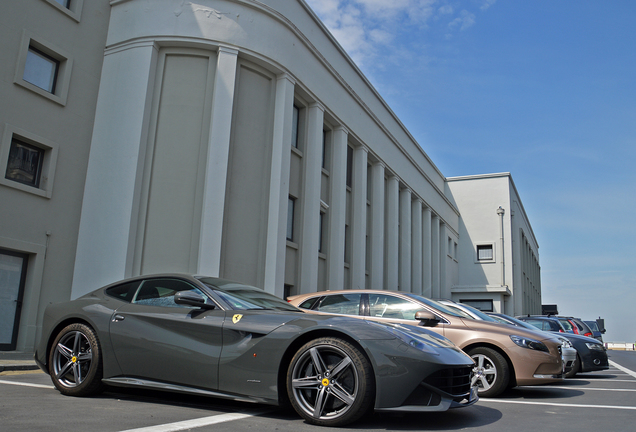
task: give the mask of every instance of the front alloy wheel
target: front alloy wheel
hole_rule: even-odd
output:
[[[509,367],[507,361],[496,351],[492,349],[484,347],[479,347],[473,349],[468,353],[475,363],[474,372],[471,385],[478,385],[478,393],[480,397],[492,397],[497,395],[504,391],[508,384],[509,380]]]
[[[303,346],[296,354],[290,364],[287,377],[287,391],[294,409],[310,423],[325,426],[341,426],[357,420],[371,408],[374,401],[374,381],[372,369],[368,361],[358,348],[347,342],[337,338],[325,337],[311,341]]]

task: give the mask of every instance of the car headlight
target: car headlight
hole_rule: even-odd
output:
[[[514,335],[510,335],[511,340],[517,345],[521,347],[539,351],[549,352],[548,347],[543,343],[539,341],[525,337],[518,336]]]
[[[587,345],[588,349],[598,351],[603,351],[604,349],[602,344],[588,343],[586,343],[586,347]]]
[[[560,337],[559,338],[559,339],[561,342],[562,347],[567,348],[573,348],[573,345],[567,339]]]

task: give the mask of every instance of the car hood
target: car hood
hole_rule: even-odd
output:
[[[556,337],[549,333],[537,330],[535,333],[535,331],[515,326],[514,327],[507,324],[491,322],[466,318],[460,318],[461,320],[467,328],[474,330],[491,332],[509,336],[512,335],[520,336],[529,338],[543,342],[546,341],[550,341],[560,345],[561,343]]]

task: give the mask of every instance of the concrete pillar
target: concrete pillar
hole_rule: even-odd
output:
[[[384,178],[385,172],[385,166],[379,162],[373,165],[372,170],[372,189],[371,212],[371,240],[370,245],[371,249],[370,284],[371,289],[382,290],[384,285],[384,258],[385,228],[384,224],[385,214],[385,182]]]
[[[223,206],[218,203],[225,203],[225,199],[232,120],[232,112],[238,55],[238,51],[233,49],[220,47],[218,52],[217,64],[212,101],[212,114],[210,132],[208,142],[208,153],[204,185],[200,237],[197,266],[198,273],[216,277],[220,275],[221,252],[224,214]]]
[[[399,248],[399,181],[397,177],[393,176],[388,179],[387,185],[386,202],[386,235],[385,239],[386,243],[386,281],[385,288],[391,290],[397,290],[399,286],[398,260]]]
[[[322,150],[324,108],[319,103],[314,103],[307,108],[307,140],[303,157],[304,167],[304,180],[302,196],[301,225],[301,235],[299,240],[300,258],[300,293],[317,292],[318,281],[319,230]]]
[[[432,236],[431,232],[432,226],[432,213],[429,207],[423,209],[422,220],[422,294],[426,297],[432,297]]]
[[[432,298],[440,298],[441,294],[440,287],[440,256],[439,252],[440,248],[440,219],[435,215],[432,216],[431,235],[432,242],[431,246],[432,266]]]
[[[351,273],[351,285],[352,289],[363,289],[367,286],[365,282],[366,276],[366,242],[367,220],[367,165],[368,151],[365,147],[361,146],[354,149],[353,158],[352,210],[352,215],[351,222],[352,228],[351,261],[350,265]]]
[[[447,254],[448,240],[446,224],[444,223],[440,223],[439,242],[439,247],[438,254],[440,262],[440,298],[451,298],[450,288],[447,285],[447,265],[448,259]]]
[[[133,266],[142,175],[148,138],[148,117],[152,104],[158,49],[153,42],[137,44],[129,49],[108,53],[104,58],[89,157],[79,229],[71,295],[72,300],[95,288],[133,275]],[[108,220],[108,227],[103,223]]]
[[[400,291],[411,292],[411,242],[412,244],[411,232],[412,228],[411,223],[411,198],[412,194],[410,190],[406,188],[401,190],[399,195],[400,217],[400,235],[399,258],[399,287]]]
[[[339,290],[344,288],[345,235],[346,215],[346,183],[348,130],[342,126],[338,126],[333,131],[332,162],[330,172],[330,204],[328,222],[328,253],[327,257],[328,277],[328,289],[333,290]]]
[[[418,294],[422,294],[422,213],[422,202],[418,199],[412,202],[412,214],[411,218],[412,222],[412,243],[411,254],[412,258],[411,283],[411,292]]]
[[[290,164],[289,144],[291,140],[293,99],[295,81],[287,74],[282,74],[277,78],[276,91],[276,97],[274,109],[273,143],[270,180],[268,218],[265,258],[264,290],[282,298],[284,294],[284,279],[286,246],[287,210],[289,190]]]

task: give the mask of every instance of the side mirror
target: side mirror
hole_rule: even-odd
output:
[[[419,325],[427,327],[435,327],[440,321],[434,314],[426,310],[421,310],[415,313],[415,319],[420,321]]]
[[[181,305],[191,306],[198,307],[204,309],[213,309],[216,307],[212,304],[207,304],[205,298],[200,294],[196,292],[191,290],[185,291],[180,291],[175,294],[174,299],[175,303]]]

